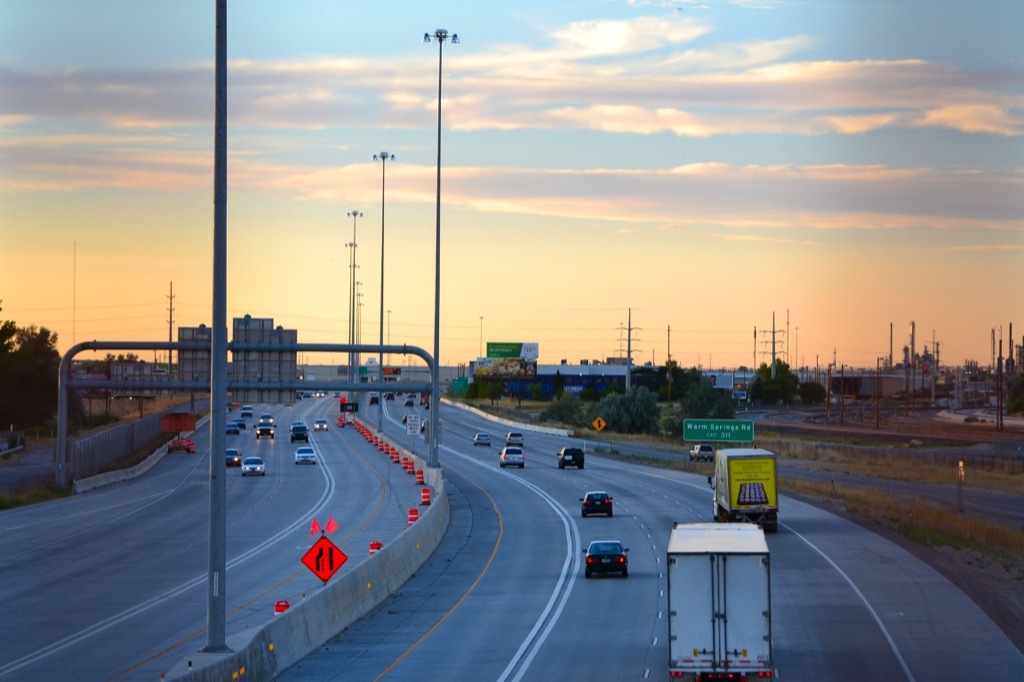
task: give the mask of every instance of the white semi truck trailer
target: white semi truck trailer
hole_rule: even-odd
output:
[[[752,523],[695,523],[674,525],[667,550],[669,663],[669,677],[690,682],[707,682],[713,680],[730,680],[734,682],[773,679],[770,583],[770,556],[763,529]]]

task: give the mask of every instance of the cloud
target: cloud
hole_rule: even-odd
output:
[[[866,115],[833,116],[822,117],[824,121],[838,132],[845,134],[857,134],[879,129],[885,127],[894,122],[898,117],[894,114],[864,114]]]
[[[991,73],[984,88],[970,72],[917,59],[883,60],[797,60],[798,55],[817,45],[815,37],[798,35],[740,43],[716,43],[708,23],[643,17],[630,20],[577,21],[551,30],[541,47],[508,43],[461,53],[446,63],[445,82],[446,122],[460,130],[558,129],[648,135],[664,133],[697,138],[755,133],[812,136],[866,133],[881,129],[950,128],[973,134],[1021,135],[1020,107],[1010,78]],[[435,66],[419,57],[401,55],[383,58],[317,56],[306,59],[271,61],[236,59],[229,66],[231,125],[300,130],[422,128],[426,110],[435,108]],[[152,69],[1,72],[6,110],[0,124],[6,131],[53,119],[70,120],[127,129],[207,127],[212,117],[209,63]]]
[[[633,20],[595,20],[576,22],[550,32],[556,46],[546,56],[566,58],[575,60],[628,55],[655,50],[668,45],[678,45],[690,42],[708,32],[710,28],[695,20],[671,21],[650,17],[643,17]]]
[[[912,249],[908,248],[901,248],[895,250],[903,253],[945,254],[956,253],[994,253],[1017,252],[1024,252],[1024,244],[1014,243],[1002,243],[1000,244],[983,244],[957,245],[945,247],[929,247]]]
[[[983,104],[970,104],[947,106],[927,111],[918,123],[923,126],[951,128],[966,133],[989,133],[1007,136],[1020,135],[1024,126],[1020,120],[1015,120],[1001,107]]]
[[[821,243],[811,240],[802,240],[754,234],[722,234],[717,237],[728,241],[762,243],[772,243],[792,245],[813,246],[819,245]]]
[[[696,137],[706,137],[722,131],[719,126],[690,113],[669,108],[650,110],[642,107],[619,105],[600,105],[583,109],[565,108],[549,112],[549,118],[553,121],[560,122],[574,128],[586,128],[621,133],[652,134],[668,131],[675,134]]]
[[[833,139],[882,131],[929,128],[978,135],[1021,136],[1021,110],[1014,80],[994,72],[982,81],[963,68],[916,59],[874,60],[799,59],[817,41],[813,36],[791,35],[768,41],[718,42],[707,21],[644,18],[572,22],[551,30],[539,47],[507,43],[463,52],[445,63],[445,126],[457,130],[491,132],[571,133],[576,144],[610,149],[605,168],[553,168],[550,157],[532,167],[509,167],[507,159],[519,159],[511,136],[496,167],[465,165],[445,168],[445,202],[491,213],[544,214],[591,220],[647,221],[664,229],[684,230],[696,225],[885,229],[915,226],[1021,230],[1021,185],[1019,174],[979,170],[974,174],[867,163],[841,163],[848,153]],[[9,67],[0,71],[4,111],[0,118],[0,189],[9,192],[44,189],[67,191],[99,187],[185,192],[206,190],[210,182],[211,63],[158,69],[18,71]],[[338,165],[328,154],[372,133],[432,130],[436,111],[436,63],[402,54],[375,58],[323,56],[291,60],[234,59],[230,66],[231,186],[297,201],[324,202],[379,196],[378,178],[361,166]],[[758,163],[722,162],[744,156],[706,152],[707,162],[644,170],[620,153],[626,136],[694,138],[707,150],[715,137],[727,137],[723,149],[744,135],[822,137],[825,151],[839,150],[834,164],[773,164],[770,152],[752,154]],[[388,172],[389,200],[431,203],[436,170],[404,160]]]
[[[4,115],[0,114],[0,130],[8,127],[12,127],[25,122],[30,118],[26,115]]]

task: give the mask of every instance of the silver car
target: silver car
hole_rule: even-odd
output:
[[[525,456],[522,449],[518,447],[512,447],[506,446],[501,451],[499,459],[499,463],[501,468],[508,466],[517,466],[521,468],[525,468]]]
[[[252,475],[265,476],[265,465],[262,459],[258,457],[247,457],[242,461],[241,470],[242,476]]]
[[[315,450],[310,446],[302,446],[297,449],[295,453],[295,464],[317,464],[317,458]]]

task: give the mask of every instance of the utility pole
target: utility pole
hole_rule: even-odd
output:
[[[775,328],[775,314],[773,311],[772,320],[772,326],[771,330],[761,330],[764,331],[769,331],[771,335],[771,376],[774,380],[777,370],[776,364],[777,352],[777,344],[776,339],[777,335],[787,333]],[[755,326],[754,332],[755,348],[755,356],[754,360],[755,364],[755,372],[757,367],[756,354],[756,344],[757,330]],[[789,358],[787,350],[787,358]]]
[[[845,362],[841,367],[840,378],[841,376],[840,385],[840,392],[839,396],[840,408],[840,425],[844,425],[845,413],[844,408],[845,404],[844,400],[846,391],[845,376]]]
[[[628,395],[631,391],[632,338],[632,333],[633,329],[631,323],[631,308],[628,309],[627,326],[627,341],[626,364],[626,374],[625,376],[626,392]]]
[[[1004,425],[1003,414],[1004,410],[1003,399],[1003,347],[1002,340],[1000,337],[999,344],[998,364],[996,376],[997,384],[997,416],[996,431],[1004,431]]]
[[[796,334],[795,335],[794,354],[796,363],[795,368],[798,384],[800,380],[800,376],[799,369],[800,363],[798,350],[799,332],[799,326],[796,326],[795,329]]]
[[[170,293],[168,297],[169,301],[168,308],[169,319],[168,320],[168,341],[173,343],[173,315],[174,311],[173,302],[174,298],[173,291],[173,280],[170,284]],[[170,380],[172,369],[172,350],[168,350],[167,365],[167,374],[168,380]]]
[[[904,363],[905,371],[904,409],[904,417],[908,417],[910,412],[910,393],[911,389],[910,382],[910,362]],[[904,350],[908,350],[906,347]]]
[[[880,384],[880,368],[882,357],[877,357],[876,362],[875,389],[875,422],[876,430],[880,428],[880,397],[881,393]]]
[[[830,421],[831,403],[831,373],[833,365],[829,364],[826,370],[826,422]]]
[[[771,371],[771,376],[774,380],[776,376],[776,351],[775,318],[775,314],[773,311],[772,322],[772,350],[771,354],[772,358]]]
[[[671,367],[672,363],[671,358],[671,328],[668,324],[667,331],[667,350],[666,373],[667,395],[668,402],[671,402],[671,394],[672,378]]]
[[[788,339],[790,336],[790,312],[787,308],[786,318],[787,316],[786,325],[786,338]],[[786,360],[791,369],[793,365],[791,358],[789,354],[789,347],[787,342],[786,349]]]

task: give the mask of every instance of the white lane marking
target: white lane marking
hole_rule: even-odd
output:
[[[909,681],[914,682],[915,679],[906,662],[902,656],[895,642],[882,621],[865,596],[857,587],[849,576],[823,551],[801,534],[788,526],[780,524],[809,546],[812,550],[819,554],[847,583],[861,601],[876,623]]]
[[[208,579],[208,574],[204,573],[160,594],[91,625],[73,634],[10,662],[0,667],[0,678],[100,633],[187,591],[205,583]],[[293,523],[259,544],[240,554],[226,563],[227,569],[239,565],[281,540],[288,534],[305,525],[307,519],[325,508],[336,487],[334,475],[327,467],[319,467],[327,482],[324,492],[311,509]]]
[[[864,605],[868,612],[881,631],[904,673],[910,682],[914,682],[914,678],[897,646],[878,613],[871,606],[864,595],[836,562],[832,560],[820,549],[791,527],[781,523],[779,525],[791,532],[821,556],[832,567],[839,573],[841,578],[846,582]],[[710,488],[671,476],[659,476],[655,473],[642,471],[637,473],[647,476],[651,476],[711,492]]]
[[[565,510],[548,493],[529,481],[503,470],[494,471],[493,466],[447,447],[443,446],[444,450],[474,464],[500,475],[505,476],[530,490],[542,499],[555,511],[562,523],[566,542],[566,554],[561,571],[546,605],[533,626],[499,677],[499,681],[511,679],[517,681],[522,679],[536,655],[558,621],[573,588],[579,568],[582,548],[576,524]],[[518,665],[519,669],[513,678],[508,678]]]

